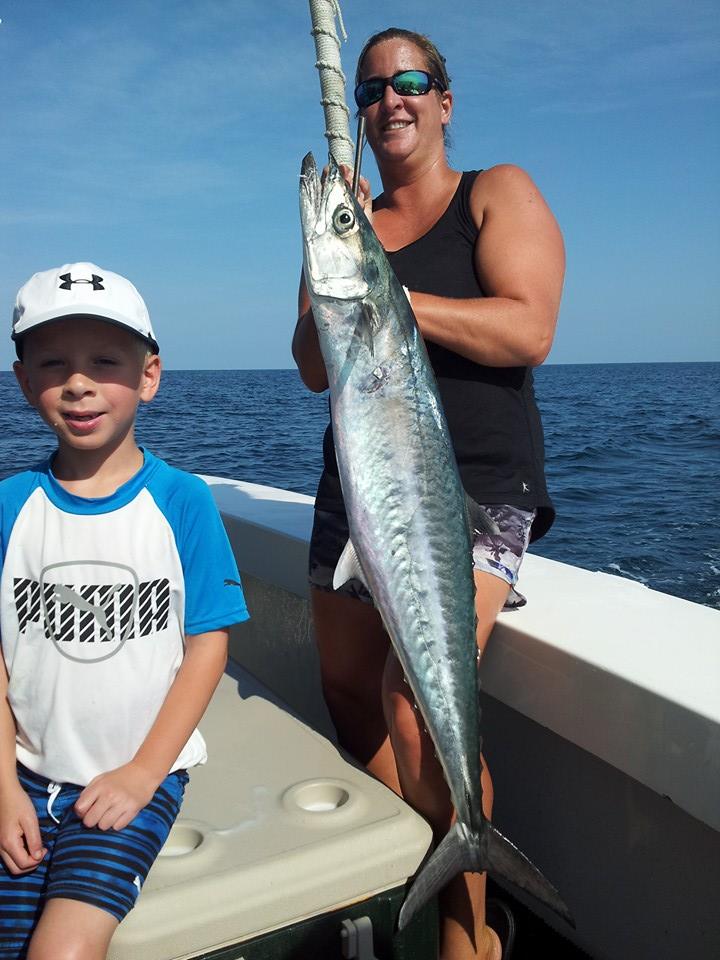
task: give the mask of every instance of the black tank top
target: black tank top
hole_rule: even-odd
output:
[[[428,353],[436,376],[464,488],[477,503],[504,503],[538,511],[530,536],[533,541],[544,535],[553,523],[555,512],[545,484],[543,431],[534,395],[531,367],[498,368],[480,365],[428,340]],[[475,273],[473,255],[478,232],[470,211],[470,193],[478,171],[465,172],[446,211],[425,235],[397,251],[389,252],[387,257],[401,283],[413,291],[454,298],[469,298],[485,296]],[[316,499],[316,508],[338,512],[344,511],[339,481],[331,426],[327,428],[323,444],[324,469]]]

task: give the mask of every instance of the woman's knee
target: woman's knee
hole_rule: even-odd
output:
[[[443,833],[449,828],[453,812],[449,790],[431,738],[425,727],[423,718],[397,659],[392,655],[388,660],[383,680],[383,698],[386,720],[396,758],[404,795],[409,802],[430,821],[436,831]],[[481,756],[482,771],[483,809],[487,817],[491,815],[493,799],[492,779]]]
[[[401,691],[384,691],[383,702],[388,728],[391,732],[392,739],[396,752],[400,752],[404,755],[415,755],[419,758],[421,752],[423,739],[427,736],[425,732],[422,717],[412,699],[412,694],[408,697]]]
[[[426,751],[433,748],[430,739],[425,729],[422,715],[414,700],[413,694],[396,657],[392,655],[388,657],[383,675],[382,694],[386,720],[395,752],[409,769],[419,769]]]

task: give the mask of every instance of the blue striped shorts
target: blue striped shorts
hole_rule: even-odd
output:
[[[123,829],[119,831],[85,827],[72,808],[84,788],[74,784],[55,784],[18,764],[18,774],[21,785],[32,801],[37,815],[43,843],[47,850],[46,856],[34,871],[20,875],[12,875],[0,859],[0,960],[20,960],[26,953],[34,930],[47,900],[56,897],[78,900],[103,909],[121,921],[133,906],[150,869],[166,839],[179,812],[188,776],[184,770],[175,771],[164,780],[147,806]]]

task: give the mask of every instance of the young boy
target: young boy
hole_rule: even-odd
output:
[[[48,462],[0,482],[0,812],[0,959],[103,960],[115,928],[130,909],[178,813],[189,768],[206,760],[205,745],[196,727],[224,670],[228,627],[248,617],[236,564],[211,494],[201,479],[177,470],[138,447],[133,433],[137,407],[157,393],[162,367],[145,303],[129,280],[89,263],[75,263],[34,275],[18,294],[12,333],[19,359],[13,366],[23,394],[56,435],[59,446]]]

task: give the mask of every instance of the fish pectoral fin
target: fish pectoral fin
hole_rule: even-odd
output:
[[[348,540],[344,549],[339,559],[334,573],[333,582],[333,588],[337,590],[350,579],[358,579],[369,590],[365,576],[352,541]]]
[[[466,493],[465,497],[468,516],[471,528],[471,530],[477,533],[487,533],[494,536],[499,534],[500,530],[497,524],[483,507],[477,503]]]
[[[383,319],[379,312],[375,303],[371,300],[364,300],[361,304],[358,320],[355,330],[355,334],[365,346],[372,357],[375,355],[375,348],[374,339],[383,324]]]

